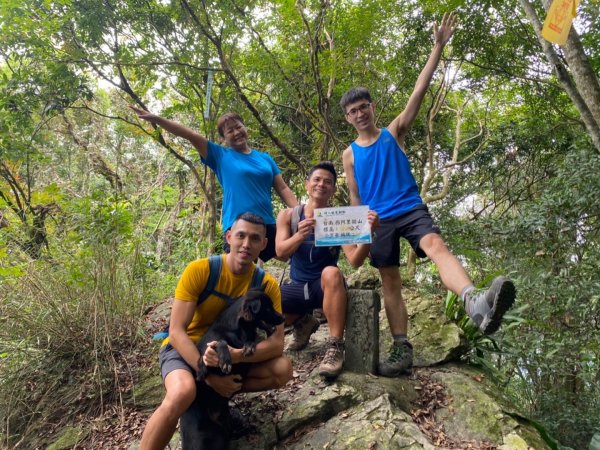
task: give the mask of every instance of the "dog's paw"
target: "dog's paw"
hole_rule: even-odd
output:
[[[252,342],[244,344],[242,354],[243,352],[243,356],[247,357],[252,355],[255,353],[256,349],[256,344],[255,342]]]
[[[223,373],[227,375],[228,374],[230,373],[232,369],[232,365],[231,362],[223,362],[219,364],[219,367]]]

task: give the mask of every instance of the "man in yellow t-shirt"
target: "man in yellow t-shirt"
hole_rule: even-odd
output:
[[[208,258],[190,262],[178,283],[171,313],[168,338],[163,342],[159,357],[166,393],[162,403],[148,420],[141,441],[140,450],[164,449],[171,439],[179,419],[196,398],[195,373],[198,369],[198,361],[201,356],[196,345],[208,328],[226,307],[226,302],[217,296],[211,295],[198,306],[198,297],[207,284],[209,273]],[[255,392],[283,387],[292,377],[292,368],[290,360],[283,356],[284,336],[283,325],[279,325],[273,334],[256,346],[256,353],[244,358],[241,349],[229,348],[233,363],[248,362],[253,364],[244,380],[238,375],[220,376],[209,373],[205,382],[221,395],[228,398],[238,391]],[[239,297],[249,289],[255,267],[254,261],[267,244],[265,223],[258,215],[245,213],[240,215],[225,236],[231,248],[230,254],[222,255],[222,267],[220,277],[215,287],[216,291],[231,297]],[[281,294],[277,283],[271,275],[265,274],[264,283],[266,292],[270,298],[276,311],[281,313]],[[207,366],[218,366],[218,354],[210,346],[202,357]]]

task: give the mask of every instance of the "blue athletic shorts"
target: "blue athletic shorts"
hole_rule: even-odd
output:
[[[322,308],[323,300],[323,292],[321,286],[321,278],[307,283],[295,282],[293,281],[289,284],[281,285],[282,309],[284,313],[303,315],[311,312],[315,309]]]

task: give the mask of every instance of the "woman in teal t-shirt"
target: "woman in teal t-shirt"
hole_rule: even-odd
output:
[[[248,132],[240,115],[232,112],[222,115],[217,122],[218,133],[224,140],[226,147],[211,142],[197,132],[185,126],[133,106],[129,106],[139,118],[155,124],[172,133],[189,141],[198,150],[203,162],[214,171],[223,189],[223,213],[222,224],[224,233],[228,230],[237,216],[245,212],[252,212],[260,216],[267,225],[268,246],[258,255],[264,263],[275,256],[275,238],[276,230],[272,204],[271,192],[273,187],[283,201],[289,208],[298,205],[296,197],[282,178],[280,171],[274,160],[266,153],[251,148],[248,143]],[[230,251],[224,239],[225,250]]]

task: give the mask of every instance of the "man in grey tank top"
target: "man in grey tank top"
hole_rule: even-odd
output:
[[[371,248],[372,265],[379,269],[382,281],[386,314],[393,337],[393,343],[387,360],[380,362],[378,370],[381,375],[392,377],[411,372],[413,358],[413,349],[407,337],[408,321],[406,306],[402,297],[399,267],[400,250],[399,237],[406,238],[419,257],[428,257],[437,265],[442,281],[449,290],[461,296],[466,312],[484,334],[494,333],[500,326],[503,315],[513,304],[515,297],[515,288],[512,282],[504,277],[496,277],[488,290],[477,290],[460,262],[448,249],[421,198],[404,151],[405,139],[416,117],[445,47],[454,32],[457,21],[454,13],[445,14],[439,27],[434,25],[434,46],[428,61],[418,77],[413,91],[404,110],[383,130],[375,125],[374,107],[369,92],[363,88],[354,88],[344,94],[340,103],[347,120],[357,130],[358,138],[343,152],[343,161],[352,205],[364,204],[377,211],[381,220]]]

